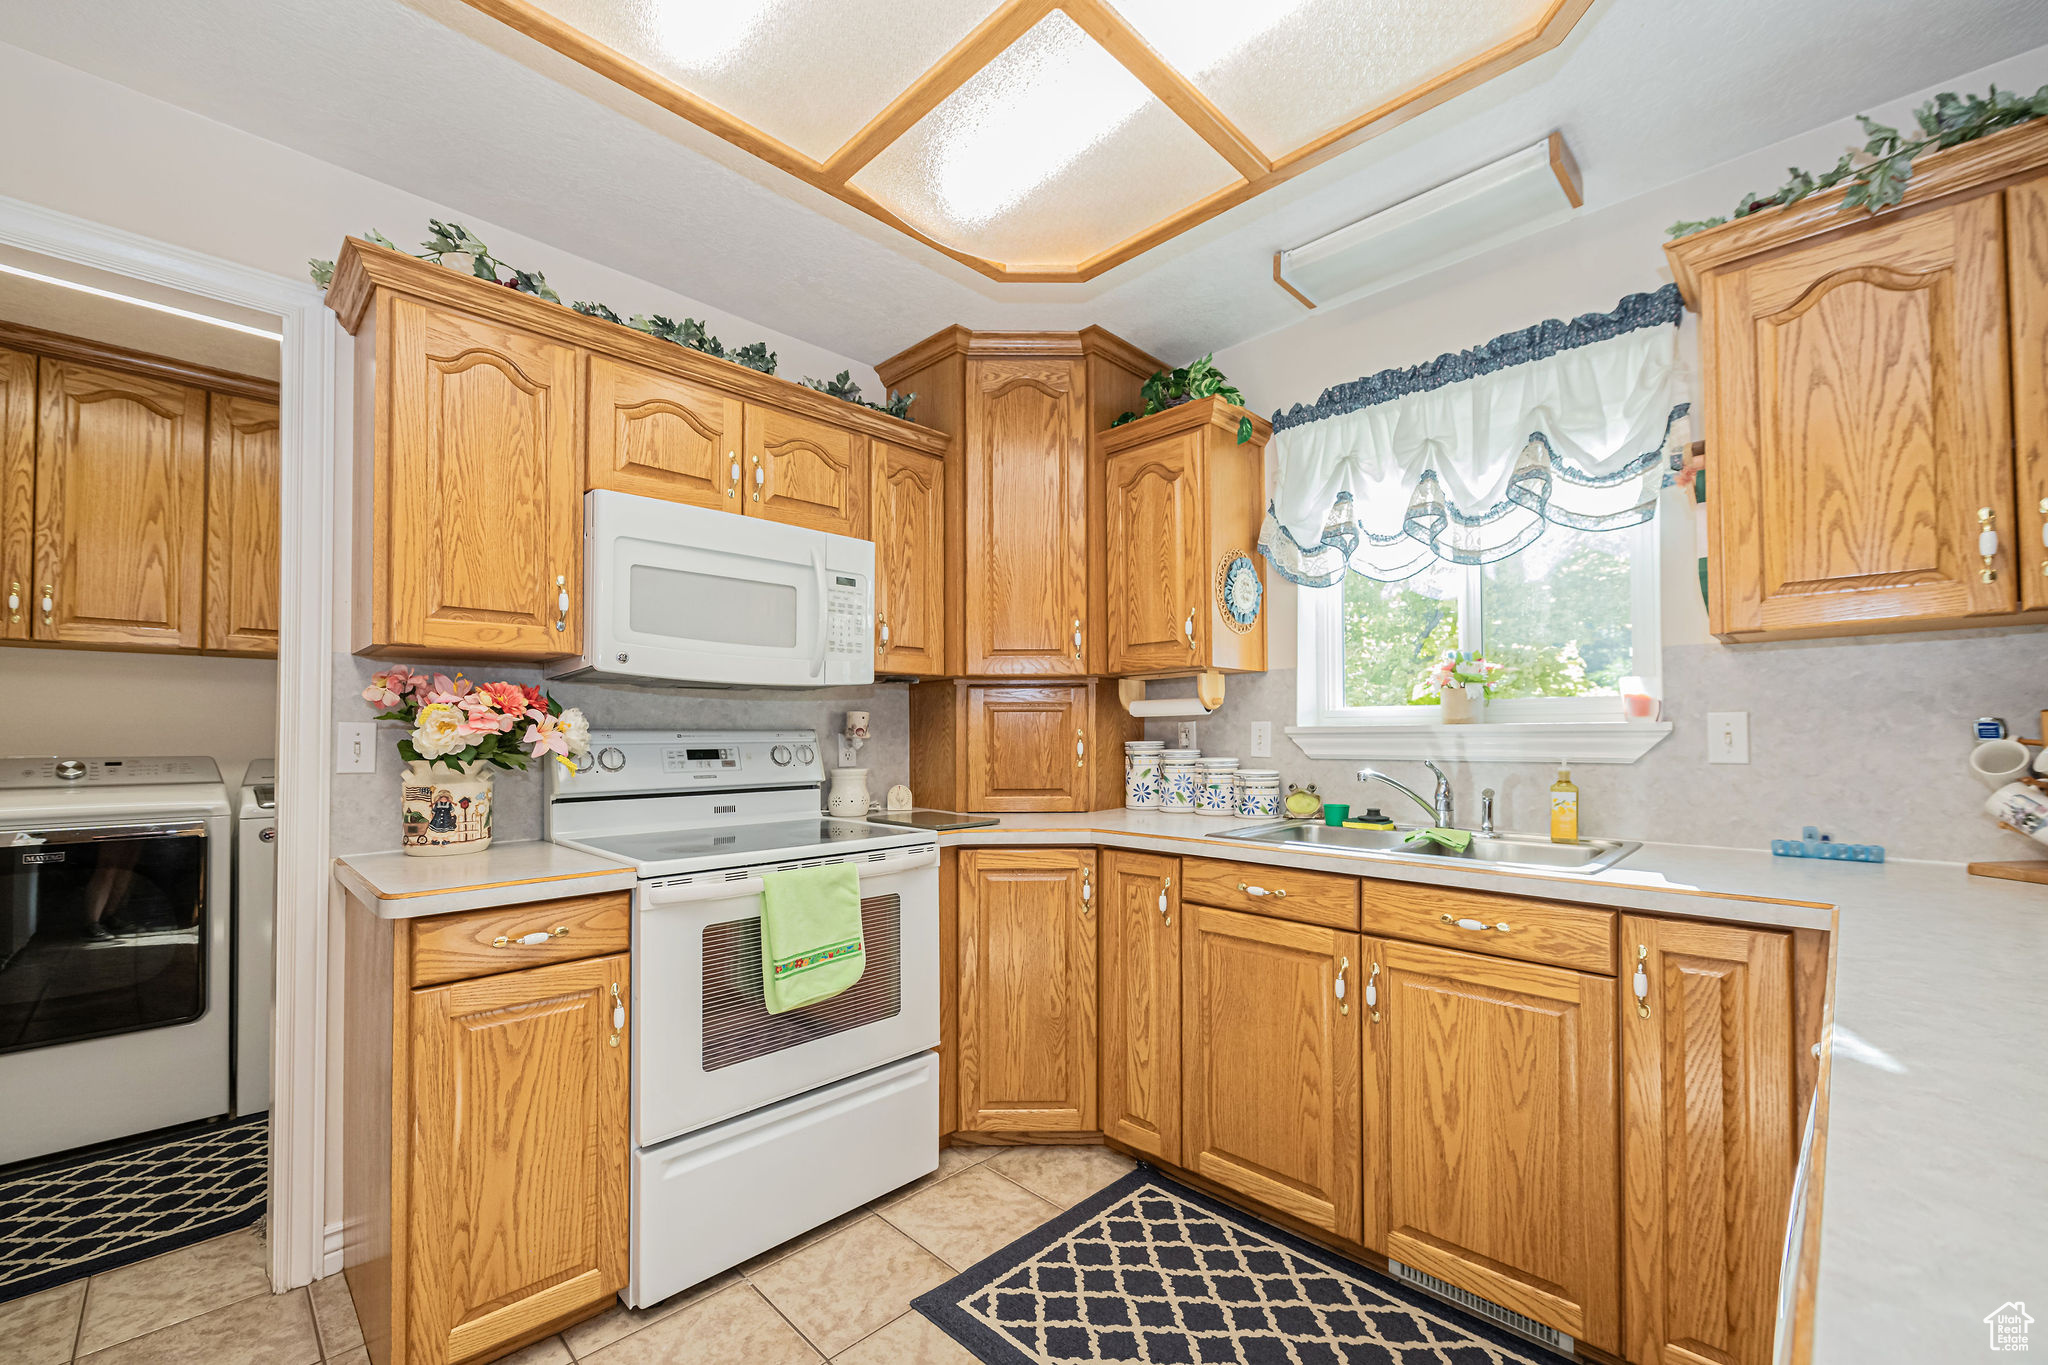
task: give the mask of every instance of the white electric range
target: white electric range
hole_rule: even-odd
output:
[[[814,731],[618,731],[593,732],[590,752],[572,775],[551,763],[546,820],[552,841],[637,865],[632,914],[632,1180],[630,1280],[623,1297],[635,1308],[652,1304],[937,1168],[938,854],[933,834],[820,815],[824,772]],[[858,865],[866,952],[863,979],[842,994],[777,1016],[764,1009],[760,948],[761,878],[774,871],[841,861]]]

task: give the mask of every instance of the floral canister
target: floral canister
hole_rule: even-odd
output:
[[[491,805],[493,787],[491,766],[481,761],[454,764],[443,761],[417,760],[405,763],[402,788],[403,850],[409,854],[428,856],[452,855],[478,851],[490,845],[492,824]]]
[[[1239,784],[1237,814],[1247,818],[1278,818],[1281,809],[1280,776],[1277,770],[1240,770],[1238,774]]]
[[[1197,809],[1197,786],[1196,763],[1200,756],[1198,750],[1186,749],[1165,749],[1161,754],[1162,809],[1169,812],[1191,813]]]
[[[1127,741],[1125,745],[1126,809],[1159,809],[1163,806],[1161,755],[1165,747],[1164,741]]]
[[[1237,814],[1238,760],[1231,758],[1203,758],[1197,761],[1197,813],[1210,816],[1231,817]]]

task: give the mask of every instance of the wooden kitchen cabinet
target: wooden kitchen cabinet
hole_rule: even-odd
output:
[[[1206,670],[1261,671],[1265,668],[1264,565],[1254,553],[1263,501],[1262,454],[1271,424],[1212,397],[1193,401],[1111,430],[1100,437],[1107,459],[1107,672],[1128,675]],[[1236,440],[1241,419],[1250,419],[1255,435],[1243,445]]]
[[[862,539],[869,537],[867,437],[814,417],[750,403],[745,413],[743,486],[746,515]]]
[[[1616,1147],[1615,984],[1613,977],[1392,940],[1367,939],[1356,992],[1364,1022],[1364,1243],[1396,1259],[1606,1350],[1617,1351],[1620,1332],[1619,1166]]]
[[[205,615],[204,646],[210,651],[275,657],[279,639],[280,509],[281,440],[278,404],[217,393],[211,397],[208,416]]]
[[[1134,852],[1103,851],[1101,857],[1099,1126],[1106,1137],[1175,1164],[1181,1160],[1181,908],[1178,859]]]
[[[36,413],[36,356],[24,351],[0,348],[0,608],[0,640],[29,639],[40,599],[36,590],[34,556]]]
[[[1353,933],[1187,903],[1183,912],[1183,1160],[1185,1168],[1315,1227],[1355,1242],[1362,1232],[1361,1045],[1359,1012],[1336,994],[1340,976],[1353,1000],[1362,982],[1360,937]]]
[[[601,355],[590,355],[586,440],[586,486],[741,513],[743,404],[739,396],[675,375]]]
[[[1681,289],[1700,312],[1706,446],[1710,628],[1734,640],[1986,624],[1999,615],[2048,606],[2044,500],[2048,500],[2043,317],[2048,251],[2040,169],[2048,164],[2048,127],[2024,126],[1922,159],[1901,205],[1875,216],[1841,210],[1839,191],[1682,238],[1665,247]]]
[[[35,490],[35,571],[31,581],[32,639],[54,643],[122,647],[199,649],[203,640],[202,611],[205,560],[207,393],[187,383],[46,356],[39,363]]]
[[[993,684],[943,681],[914,684],[911,689],[911,732],[917,738],[911,752],[910,783],[921,804],[965,811],[1081,811],[1121,806],[1123,798],[1122,743],[1142,736],[1142,722],[1127,715],[1110,683]]]
[[[1096,1129],[1096,854],[1090,849],[972,849],[961,853],[957,923],[959,1017],[956,1059],[960,1130],[983,1132],[1090,1131]]]
[[[1640,1365],[1764,1365],[1771,1360],[1779,1269],[1797,1154],[1797,1118],[1793,1106],[1795,1056],[1790,934],[1706,923],[1627,916],[1622,920],[1623,984],[1621,999],[1624,1356]]]
[[[877,440],[870,442],[871,490],[868,499],[875,550],[876,674],[935,677],[945,673],[945,461],[941,456]]]
[[[624,943],[628,896],[612,893],[420,920],[383,920],[354,896],[348,901],[348,974],[345,1001],[345,1268],[371,1359],[381,1365],[453,1365],[500,1355],[606,1308],[628,1277],[630,1018],[615,1026],[633,998]],[[490,949],[492,927],[517,931],[562,922],[575,934],[536,945]],[[473,975],[443,981],[452,964],[467,960]],[[562,961],[574,941],[599,951]]]

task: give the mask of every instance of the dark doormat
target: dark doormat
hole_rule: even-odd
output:
[[[1142,1167],[914,1301],[914,1307],[987,1365],[1089,1365],[1110,1361],[1186,1365],[1569,1365],[1565,1358]]]
[[[259,1115],[176,1137],[85,1157],[0,1178],[0,1303],[161,1254],[255,1223],[266,1210],[269,1116]]]

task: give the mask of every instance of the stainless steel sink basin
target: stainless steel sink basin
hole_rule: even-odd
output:
[[[1465,852],[1459,853],[1430,842],[1405,843],[1413,828],[1390,830],[1351,829],[1320,824],[1290,822],[1278,825],[1261,825],[1223,832],[1219,837],[1255,842],[1312,847],[1320,851],[1369,855],[1389,854],[1533,869],[1593,873],[1612,867],[1641,846],[1629,841],[1587,840],[1563,845],[1538,836],[1510,834],[1483,835],[1475,833]]]

